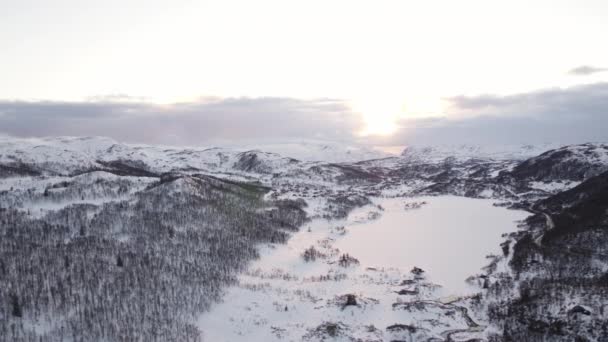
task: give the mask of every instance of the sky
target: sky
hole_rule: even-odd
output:
[[[126,142],[197,144],[213,139],[304,138],[354,141],[378,144],[447,143],[512,143],[605,141],[608,111],[608,44],[604,44],[608,25],[608,2],[603,0],[553,1],[502,1],[480,0],[444,1],[271,0],[251,1],[131,0],[0,0],[0,133],[22,136],[65,135],[107,135]],[[142,127],[143,132],[133,132],[132,126]]]

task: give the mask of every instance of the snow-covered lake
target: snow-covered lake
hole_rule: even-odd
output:
[[[502,234],[514,231],[516,227],[516,221],[524,219],[530,213],[492,206],[494,200],[465,198],[453,196],[423,197],[408,199],[399,198],[376,201],[385,209],[380,219],[347,225],[348,234],[337,240],[334,246],[358,258],[363,266],[380,267],[395,267],[409,270],[415,266],[424,269],[432,281],[445,287],[452,294],[460,294],[467,291],[465,280],[468,276],[479,273],[481,268],[488,264],[487,255],[500,253],[499,244],[503,241]],[[369,211],[369,206],[352,212],[353,218],[366,216]],[[418,209],[404,210],[405,203],[427,202]]]
[[[440,338],[445,331],[452,329],[467,329],[466,320],[454,310],[455,306],[443,306],[442,301],[454,294],[466,294],[479,289],[468,288],[464,280],[469,276],[480,273],[480,269],[489,263],[485,255],[500,253],[501,234],[518,229],[516,221],[526,217],[528,213],[492,206],[493,201],[449,196],[412,198],[374,199],[374,205],[355,210],[346,220],[337,221],[315,220],[306,225],[284,245],[272,245],[262,248],[260,259],[252,263],[247,272],[239,277],[239,285],[227,289],[223,302],[216,305],[196,322],[207,341],[315,341],[324,339],[314,337],[315,329],[325,322],[340,322],[347,325],[348,336],[331,340],[348,342],[352,339],[387,341],[404,338],[384,329],[395,323],[418,326],[425,335]],[[312,246],[325,255],[312,262],[304,262],[302,252]],[[409,272],[414,265],[424,269],[426,277],[404,286],[404,280],[412,280],[414,276]],[[361,261],[359,265],[344,267],[337,262],[345,252]],[[358,306],[344,307],[342,303],[346,294],[356,294]],[[409,302],[426,303],[409,310],[395,309],[395,305]],[[427,202],[421,208],[405,210],[405,206],[416,202]],[[369,212],[380,212],[381,216],[373,220],[369,219]],[[471,317],[483,326],[483,317]],[[414,292],[405,294],[397,293],[405,289]],[[432,283],[440,284],[444,287],[438,290]],[[378,203],[386,210],[378,211]],[[482,336],[472,334],[470,338]]]

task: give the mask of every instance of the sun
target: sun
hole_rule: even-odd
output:
[[[439,98],[430,96],[417,96],[411,99],[393,98],[380,96],[378,97],[367,97],[360,99],[351,101],[351,105],[354,111],[362,116],[364,127],[359,133],[362,136],[389,136],[396,133],[399,128],[399,122],[406,119],[415,119],[431,117],[444,116],[445,102]]]
[[[401,105],[397,102],[384,99],[378,99],[366,98],[352,101],[352,107],[355,112],[361,115],[364,123],[364,127],[360,134],[362,136],[368,136],[372,135],[387,136],[393,134],[398,129],[397,122],[401,114]]]

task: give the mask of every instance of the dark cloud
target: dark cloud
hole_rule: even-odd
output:
[[[574,143],[593,141],[608,141],[608,83],[597,84],[561,89],[551,89],[521,94],[506,96],[485,95],[481,96],[460,96],[447,99],[451,103],[446,118],[407,120],[401,122],[401,133],[392,143],[444,144],[459,143],[486,144],[506,144],[551,142]]]
[[[594,66],[583,65],[585,66],[580,66],[570,70],[568,73],[572,75],[579,75],[583,76],[592,74],[600,72],[608,71],[608,68],[592,67]]]
[[[402,120],[396,133],[388,137],[357,137],[363,125],[361,118],[352,112],[343,101],[330,99],[302,100],[287,98],[203,98],[199,101],[166,105],[156,105],[131,99],[119,100],[100,100],[84,102],[44,102],[0,101],[0,133],[19,136],[94,135],[108,136],[121,141],[166,144],[205,144],[211,142],[296,139],[317,139],[351,141],[373,144],[399,145],[404,144],[446,144],[459,143],[482,144],[507,144],[551,142],[576,143],[591,141],[608,141],[608,82],[562,89],[558,88],[506,96],[489,95],[452,97],[445,117]]]
[[[115,101],[116,96],[87,102],[44,102],[0,101],[0,132],[18,136],[91,135],[109,136],[120,141],[168,144],[197,144],[220,139],[227,140],[302,138],[333,139],[345,140],[352,139],[354,132],[362,127],[359,117],[352,114],[343,102],[331,99],[301,100],[286,98],[204,98],[196,102],[159,105],[142,102],[122,100]]]

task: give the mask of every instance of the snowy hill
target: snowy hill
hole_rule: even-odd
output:
[[[538,181],[569,180],[574,181],[582,181],[598,174],[604,171],[608,170],[608,145],[604,144],[589,144],[574,145],[566,146],[548,151],[527,160],[513,169],[511,175],[518,178],[522,178]]]
[[[461,161],[469,159],[487,159],[499,161],[502,160],[522,160],[530,158],[548,150],[562,146],[556,143],[546,143],[537,145],[502,145],[498,146],[480,145],[438,145],[422,146],[414,145],[406,147],[401,154],[402,157],[412,161],[439,162],[449,158]]]
[[[608,229],[608,215],[606,211],[608,204],[608,171],[590,178],[573,188],[534,203],[532,209],[535,214],[526,220],[522,230],[516,234],[512,234],[506,243],[505,257],[491,274],[487,302],[488,316],[497,329],[514,340],[575,341],[604,341],[608,338],[605,305],[608,294],[606,284]],[[569,150],[581,150],[577,147]]]
[[[102,137],[65,137],[38,139],[17,139],[4,137],[0,139],[0,163],[7,165],[23,164],[36,165],[43,171],[67,174],[99,166],[99,161],[107,162],[116,161],[137,161],[150,170],[159,173],[180,170],[228,171],[235,169],[243,171],[243,158],[256,156],[257,171],[276,172],[289,169],[291,165],[301,162],[307,163],[316,162],[330,163],[349,162],[386,157],[387,154],[373,149],[340,143],[335,143],[311,141],[264,144],[241,147],[178,147],[125,144],[119,143],[111,139]],[[252,169],[244,171],[256,171]]]
[[[349,163],[392,156],[391,154],[384,152],[379,149],[365,146],[340,142],[336,142],[316,140],[299,140],[297,141],[284,141],[272,143],[254,143],[250,145],[259,150],[274,153],[303,161],[319,161],[335,163],[340,163],[347,162]]]
[[[561,298],[551,310],[557,317],[578,304],[593,315],[587,323],[560,330],[565,341],[589,328],[602,332],[603,309],[595,301],[568,302],[556,278],[543,272],[550,257],[559,262],[553,272],[566,271],[579,296],[601,297],[605,292],[586,280],[589,270],[601,281],[601,271],[607,269],[603,208],[585,201],[602,198],[608,163],[606,144],[581,144],[542,150],[548,146],[499,147],[461,146],[409,147],[400,155],[389,155],[373,148],[319,141],[265,143],[237,146],[179,147],[125,144],[104,137],[64,137],[37,139],[19,139],[0,137],[0,341],[80,340],[198,340],[205,336],[235,340],[363,340],[378,341],[427,339],[442,340],[500,340],[503,330],[522,338],[530,327],[554,331],[549,318],[521,300],[530,294],[516,289],[531,289],[534,298]],[[502,314],[500,303],[511,305],[519,315],[516,321]],[[542,237],[558,234],[560,245],[556,247]],[[534,214],[518,227],[515,221],[528,214]],[[541,287],[531,281],[537,276],[545,277]]]

